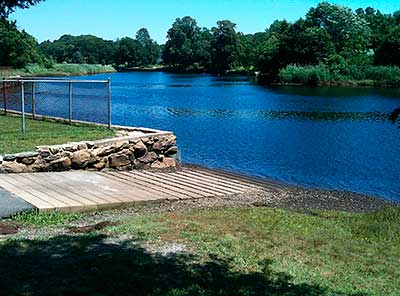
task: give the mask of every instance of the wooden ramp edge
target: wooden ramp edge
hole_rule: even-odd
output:
[[[41,173],[7,174],[0,174],[0,187],[30,204],[41,211],[57,210],[64,211],[85,211],[107,209],[132,206],[136,204],[172,200],[220,197],[266,190],[272,191],[279,190],[279,184],[224,171],[195,166],[185,166],[180,169],[168,172],[156,171],[142,171],[138,170],[126,171],[109,171],[105,172],[77,171]]]

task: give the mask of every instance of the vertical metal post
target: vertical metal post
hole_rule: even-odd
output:
[[[69,82],[69,122],[71,125],[72,121],[72,82]]]
[[[4,81],[5,79],[3,78],[3,94],[4,110],[6,116],[7,114],[7,103],[6,88],[6,82]]]
[[[108,78],[107,83],[107,104],[108,120],[108,128],[111,129],[111,96],[110,81],[111,83],[110,78]]]
[[[24,83],[25,82],[21,81],[21,107],[22,125],[22,131],[25,135],[25,100],[24,87]]]
[[[35,119],[35,82],[32,82],[32,118]]]

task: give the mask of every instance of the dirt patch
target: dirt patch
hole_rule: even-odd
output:
[[[18,233],[18,229],[19,229],[17,225],[9,223],[0,222],[0,235],[7,235],[14,234]]]
[[[121,223],[117,222],[104,221],[92,225],[68,227],[68,232],[71,233],[89,233],[95,231],[101,230],[107,227],[114,226],[116,226],[120,224]]]

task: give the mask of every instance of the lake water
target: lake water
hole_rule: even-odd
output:
[[[112,118],[114,124],[148,127],[172,131],[177,135],[183,162],[198,164],[240,172],[250,175],[270,178],[301,186],[352,191],[382,197],[400,202],[400,130],[387,121],[387,114],[400,106],[400,89],[316,88],[277,87],[271,88],[258,85],[244,77],[216,77],[209,75],[173,74],[157,72],[129,72],[90,76],[90,79],[104,79],[110,77],[112,82]]]

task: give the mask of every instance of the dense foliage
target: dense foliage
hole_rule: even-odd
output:
[[[59,39],[52,42],[46,41],[40,44],[40,48],[42,52],[59,63],[65,62],[70,63],[109,64],[121,65],[130,67],[154,64],[158,62],[160,52],[158,44],[150,38],[149,32],[144,27],[137,32],[135,39],[129,37],[125,37],[116,41],[110,41],[91,35],[84,35],[78,36],[64,35]]]
[[[0,28],[0,65],[16,67],[23,67],[30,63],[45,63],[44,56],[57,63],[81,63],[111,65],[122,67],[136,67],[161,64],[171,69],[182,71],[197,71],[217,73],[221,74],[232,71],[260,72],[260,77],[273,81],[306,83],[310,84],[329,83],[333,81],[358,81],[362,80],[379,81],[383,84],[399,84],[400,48],[400,11],[390,14],[384,14],[370,7],[354,11],[343,6],[322,2],[315,7],[311,8],[304,17],[292,23],[285,20],[276,20],[265,31],[246,35],[236,30],[236,25],[228,20],[219,21],[212,29],[199,27],[195,19],[188,16],[176,19],[168,31],[166,45],[160,46],[151,38],[147,29],[143,28],[138,31],[135,37],[125,37],[112,42],[92,35],[71,36],[67,34],[52,42],[45,41],[38,47],[32,36],[18,30],[15,23],[3,19]],[[26,7],[40,1],[0,1],[0,7],[10,7],[6,10],[10,13],[14,9],[4,3],[17,3],[15,7]]]
[[[264,32],[245,35],[236,31],[236,25],[227,20],[218,22],[216,27],[210,30],[199,27],[194,19],[190,17],[178,18],[168,31],[166,45],[162,56],[165,65],[182,70],[195,70],[200,69],[217,73],[223,73],[230,70],[259,70],[264,78],[278,79],[289,82],[297,81],[301,82],[317,82],[324,79],[357,80],[375,80],[382,81],[387,79],[388,84],[398,83],[399,69],[395,67],[373,67],[378,65],[393,66],[400,66],[400,11],[393,14],[384,14],[370,7],[354,11],[345,7],[322,2],[309,10],[305,17],[292,23],[285,21],[276,21]],[[304,78],[299,77],[301,72],[313,77]]]
[[[0,18],[0,65],[9,67],[20,68],[25,66],[29,63],[45,63],[46,61],[43,56],[39,51],[37,43],[35,39],[30,35],[24,31],[20,31],[18,30],[15,22],[11,22],[4,18]]]
[[[0,3],[0,16],[3,17],[7,17],[10,13],[14,12],[16,8],[19,8],[24,9],[37,4],[45,0],[1,0]]]

